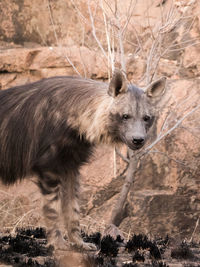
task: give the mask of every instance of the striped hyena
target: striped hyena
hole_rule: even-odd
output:
[[[147,138],[147,133],[154,120],[154,103],[163,93],[165,85],[165,77],[149,85],[145,92],[133,85],[127,84],[122,73],[118,70],[114,74],[110,84],[77,77],[55,77],[44,79],[34,83],[14,87],[0,92],[0,177],[4,184],[12,184],[21,179],[33,176],[37,177],[37,183],[44,197],[43,211],[48,230],[48,240],[54,243],[57,248],[62,248],[66,245],[60,231],[59,217],[62,213],[65,228],[67,232],[70,243],[84,249],[93,249],[94,245],[82,241],[80,234],[78,197],[79,199],[79,170],[81,165],[88,161],[95,145],[100,143],[113,144],[125,143],[130,149],[135,150],[143,146]]]

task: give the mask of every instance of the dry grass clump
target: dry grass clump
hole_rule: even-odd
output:
[[[30,227],[38,225],[39,222],[41,218],[41,215],[39,211],[39,208],[35,206],[35,203],[32,203],[30,199],[27,196],[23,195],[19,195],[15,196],[12,194],[10,194],[5,191],[1,191],[0,204],[0,231],[3,232],[8,231],[12,233],[14,233],[17,227]]]

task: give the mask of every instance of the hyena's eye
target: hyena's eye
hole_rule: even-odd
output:
[[[145,115],[143,118],[143,119],[145,122],[149,122],[151,119],[152,118],[148,115]]]
[[[123,120],[128,120],[130,117],[131,116],[127,114],[123,114],[122,117]]]

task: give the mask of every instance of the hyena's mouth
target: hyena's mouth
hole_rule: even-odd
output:
[[[136,145],[132,144],[127,146],[129,147],[129,148],[133,150],[137,150],[141,149],[144,145],[145,144],[140,145]]]
[[[126,142],[127,146],[132,150],[139,150],[140,149],[144,146],[145,142],[145,141],[139,144],[136,144],[132,142]]]
[[[125,144],[132,150],[138,150],[142,148],[144,146],[145,142],[144,140],[144,142],[139,144],[135,144],[135,143],[124,138],[120,138],[122,139],[120,141]]]

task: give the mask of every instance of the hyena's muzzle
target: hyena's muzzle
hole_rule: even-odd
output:
[[[130,126],[129,125],[128,130],[125,134],[125,141],[129,148],[133,150],[140,149],[145,143],[147,136],[147,135],[144,123],[139,120],[131,123],[131,121],[129,122]]]
[[[146,115],[136,120],[134,119],[130,119],[123,123],[126,124],[125,130],[122,138],[123,140],[127,145],[130,149],[135,150],[142,148],[147,140],[148,136],[148,132],[153,123],[154,117],[149,115]]]

